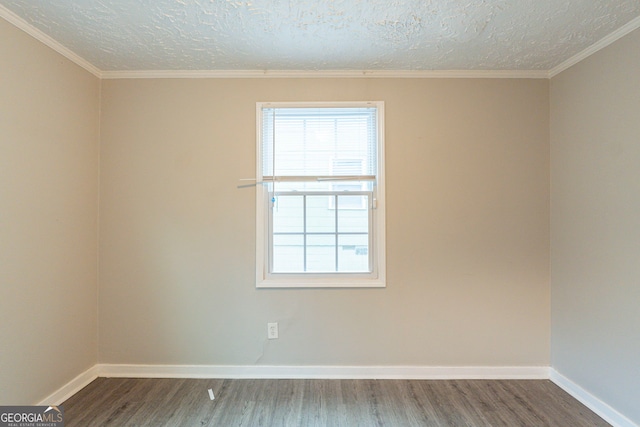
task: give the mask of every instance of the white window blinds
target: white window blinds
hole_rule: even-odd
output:
[[[276,181],[337,179],[374,180],[377,172],[377,137],[376,108],[349,107],[313,108],[262,108],[262,176],[265,181],[272,180]]]

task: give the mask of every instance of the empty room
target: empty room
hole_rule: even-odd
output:
[[[640,426],[640,2],[636,0],[563,0],[428,1],[122,0],[58,1],[0,0],[0,426],[42,421],[68,426]]]

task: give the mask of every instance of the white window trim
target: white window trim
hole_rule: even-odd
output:
[[[384,146],[384,101],[365,101],[363,102],[257,102],[256,107],[256,182],[262,182],[262,109],[287,107],[291,108],[302,107],[351,107],[358,108],[375,106],[377,110],[378,128],[377,143],[377,175],[375,197],[373,213],[374,222],[372,230],[373,236],[373,271],[364,278],[362,274],[352,273],[314,274],[309,273],[301,274],[268,274],[268,258],[269,248],[267,212],[266,213],[268,191],[265,185],[256,185],[256,288],[375,288],[386,287],[385,183]]]

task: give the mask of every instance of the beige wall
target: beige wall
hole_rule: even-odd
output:
[[[218,79],[154,80],[104,80],[102,102],[99,362],[108,363],[167,364],[308,365],[546,366],[550,363],[548,82],[544,80],[332,79]],[[381,100],[386,102],[387,252],[388,287],[384,289],[255,290],[255,190],[236,188],[239,179],[255,175],[255,101],[294,101],[351,100]],[[280,340],[266,341],[266,322],[280,322]]]
[[[552,302],[552,364],[555,369],[640,425],[640,308],[640,60],[640,29],[636,31],[552,79],[551,84],[551,222]]]
[[[99,80],[0,19],[0,54],[2,74],[0,81],[0,302],[2,351],[0,355],[0,404],[35,403],[96,363],[286,365],[544,366],[549,364],[549,199],[548,82],[543,80],[301,79],[104,80]],[[255,174],[255,101],[266,101],[381,100],[386,102],[388,287],[384,289],[255,290],[255,190],[237,190],[238,179]],[[266,321],[280,322],[280,340],[266,341]],[[98,229],[100,236],[100,299],[97,307]]]
[[[0,404],[35,404],[97,362],[97,220],[98,206],[99,80],[90,74],[0,18]]]

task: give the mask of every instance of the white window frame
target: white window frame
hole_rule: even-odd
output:
[[[385,211],[384,140],[384,101],[364,101],[362,102],[256,102],[256,179],[259,184],[263,181],[262,164],[262,108],[320,108],[324,107],[363,108],[375,107],[377,111],[377,169],[373,195],[371,240],[372,273],[269,273],[269,206],[267,185],[256,185],[256,288],[375,288],[386,287]]]

